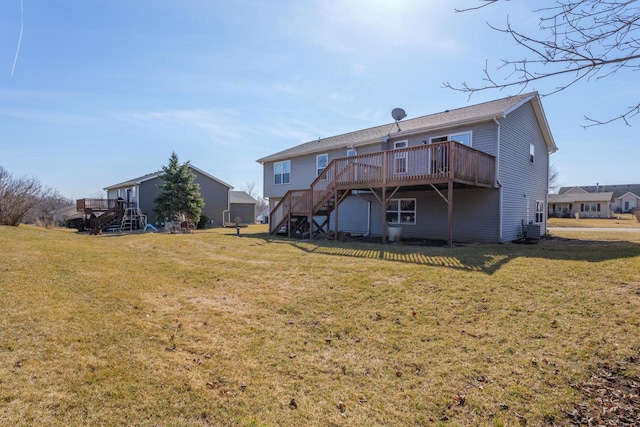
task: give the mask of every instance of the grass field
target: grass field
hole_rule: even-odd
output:
[[[568,227],[591,228],[640,228],[640,222],[635,217],[630,214],[619,214],[612,218],[582,218],[578,219],[572,218],[548,218],[548,227]]]
[[[140,234],[90,236],[69,231],[22,226],[0,228],[0,302],[0,425],[39,425],[304,426],[435,425],[458,426],[568,425],[576,409],[603,418],[603,403],[585,394],[583,386],[605,367],[616,367],[616,374],[631,380],[640,377],[640,232],[563,232],[532,245],[463,245],[452,248],[276,239],[266,234],[266,226],[250,226],[235,238],[235,230],[215,229],[182,235]]]

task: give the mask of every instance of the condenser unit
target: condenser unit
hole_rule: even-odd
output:
[[[540,239],[541,237],[541,229],[540,225],[536,224],[525,224],[527,225],[523,225],[523,227],[524,237],[528,239]]]

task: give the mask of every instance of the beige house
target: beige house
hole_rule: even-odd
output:
[[[548,212],[550,216],[573,216],[610,218],[613,214],[630,213],[640,206],[640,184],[627,184],[605,185],[598,184],[594,186],[584,186],[562,187],[557,194],[550,194],[548,200]]]
[[[573,217],[610,218],[612,214],[613,193],[607,192],[589,193],[577,187],[575,187],[562,194],[550,194],[548,197],[548,211],[549,217]]]

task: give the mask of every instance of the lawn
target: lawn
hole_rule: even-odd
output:
[[[591,228],[640,228],[640,223],[632,214],[618,214],[612,218],[548,218],[548,227],[568,227]]]
[[[0,300],[4,304],[0,324],[0,425],[293,426],[436,425],[455,426],[568,425],[587,414],[603,421],[635,404],[622,398],[604,402],[590,394],[602,372],[627,385],[640,379],[640,232],[561,232],[536,244],[458,245],[452,248],[346,242],[288,240],[269,236],[264,225],[243,228],[239,239],[234,230],[214,229],[187,234],[133,234],[90,236],[69,231],[22,226],[0,228]]]

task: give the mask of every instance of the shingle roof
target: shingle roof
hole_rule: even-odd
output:
[[[607,185],[587,186],[583,186],[561,187],[558,192],[558,194],[563,194],[572,189],[577,187],[586,191],[589,193],[604,192],[612,192],[614,198],[619,198],[628,193],[631,193],[640,196],[640,184],[619,184],[615,185]]]
[[[116,184],[104,188],[104,190],[109,190],[126,187],[139,184],[162,175],[163,171],[158,171],[135,178]],[[190,164],[188,166],[197,174],[203,175],[219,183],[232,189],[232,186],[200,169]]]
[[[244,191],[230,191],[230,203],[247,204],[254,204],[259,203],[254,198]]]
[[[586,202],[593,202],[612,201],[614,197],[612,192],[601,192],[597,193],[580,193],[558,194],[552,194],[548,195],[548,203],[563,203]]]
[[[537,93],[531,92],[461,108],[449,110],[400,122],[401,131],[397,132],[396,123],[390,123],[366,129],[320,139],[304,143],[257,160],[260,163],[285,159],[307,154],[326,151],[332,149],[358,146],[381,142],[387,137],[407,136],[415,133],[427,131],[431,129],[440,129],[489,120],[506,116],[510,112],[527,102],[532,102],[550,153],[557,149],[552,137]],[[389,132],[396,132],[392,136]]]

